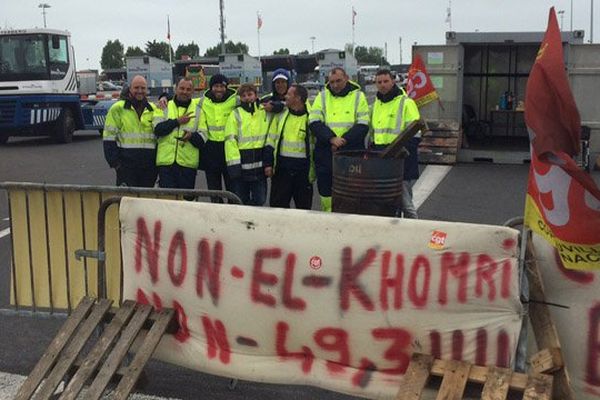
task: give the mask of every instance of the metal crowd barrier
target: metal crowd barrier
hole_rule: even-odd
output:
[[[107,297],[119,305],[122,299],[122,266],[118,209],[109,205],[119,201],[112,199],[126,196],[171,199],[220,197],[234,204],[241,204],[240,199],[233,193],[222,191],[118,187],[110,186],[62,185],[29,183],[5,182],[0,184],[0,188],[7,191],[12,246],[10,302],[16,311],[27,311],[37,313],[70,313],[83,296]],[[89,251],[95,248],[99,251]]]

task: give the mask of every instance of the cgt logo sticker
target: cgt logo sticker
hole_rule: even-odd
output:
[[[322,259],[318,256],[312,256],[309,261],[309,266],[314,270],[319,270],[322,266]]]
[[[445,232],[434,230],[430,241],[428,245],[428,247],[432,249],[439,250],[443,249],[446,241],[447,235]]]

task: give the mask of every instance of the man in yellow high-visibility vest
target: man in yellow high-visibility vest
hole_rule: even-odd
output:
[[[314,173],[313,162],[313,139],[308,128],[308,121],[307,90],[302,86],[293,83],[285,96],[287,108],[271,122],[264,153],[265,174],[271,178],[270,207],[290,208],[290,204],[293,198],[296,208],[310,210],[312,206]]]
[[[177,83],[175,97],[168,102],[166,108],[155,112],[153,123],[155,127],[154,132],[158,139],[156,164],[158,168],[159,178],[159,186],[165,188],[194,189],[199,157],[199,149],[188,142],[195,128],[196,108],[197,99],[192,99],[193,87],[191,78],[183,78]]]
[[[331,211],[332,207],[331,195],[332,183],[332,162],[333,152],[340,150],[355,150],[364,149],[364,141],[368,132],[369,116],[369,110],[366,98],[359,85],[351,81],[343,68],[333,68],[329,74],[329,80],[324,90],[317,95],[310,111],[309,125],[316,138],[316,144],[314,154],[318,190],[321,197],[321,207],[323,211]]]
[[[420,119],[420,114],[416,104],[397,84],[389,69],[381,69],[376,74],[376,84],[378,91],[372,109],[371,122],[373,147],[377,150],[382,150],[394,141],[402,132],[409,123]],[[412,199],[412,189],[419,176],[418,155],[418,145],[420,141],[420,132],[405,145],[409,153],[404,162],[402,206],[402,213],[405,218],[418,218],[417,212]]]
[[[146,97],[147,89],[146,79],[139,75],[133,78],[124,99],[119,100],[111,106],[108,112],[103,132],[103,138],[104,156],[110,167],[116,170],[116,186],[154,187],[156,181],[157,173],[156,164],[156,139],[154,135],[152,122],[156,106],[149,102]]]
[[[268,129],[266,112],[263,107],[259,104],[256,87],[251,84],[242,84],[239,88],[240,104],[229,115],[225,129],[225,157],[233,191],[242,201],[246,205],[262,206],[266,202],[267,185],[263,162],[263,153]]]

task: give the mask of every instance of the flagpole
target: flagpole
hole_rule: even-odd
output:
[[[168,48],[169,57],[169,61],[170,67],[172,64],[172,58],[171,43],[170,26],[170,22],[169,15],[167,15],[168,32],[167,39],[168,37],[169,50]]]
[[[352,55],[355,56],[355,22],[356,12],[354,8],[354,6],[352,6]]]
[[[449,27],[449,31],[452,31],[452,18],[451,14],[452,6],[452,2],[453,1],[449,0],[448,13],[448,19]]]
[[[257,10],[257,28],[258,46],[258,58],[259,62],[261,61],[261,57],[260,38],[260,30],[262,22],[259,12]]]

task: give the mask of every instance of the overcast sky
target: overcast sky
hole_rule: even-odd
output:
[[[355,45],[387,47],[388,60],[394,64],[399,62],[399,41],[402,37],[402,54],[404,63],[410,62],[410,47],[415,41],[419,44],[445,44],[445,32],[450,30],[446,18],[447,0],[294,0],[225,0],[226,40],[241,41],[249,45],[251,55],[258,55],[257,12],[261,14],[263,22],[260,37],[261,55],[272,54],[276,49],[287,48],[293,53],[305,50],[312,51],[311,37],[315,36],[314,49],[333,48],[342,49],[346,43],[352,43],[352,7],[356,10]],[[219,0],[0,0],[0,26],[17,29],[44,26],[39,4],[43,1],[52,7],[46,11],[48,28],[65,29],[71,32],[79,69],[98,68],[102,49],[107,40],[119,39],[125,46],[143,46],[147,40],[166,40],[168,13],[171,24],[171,39],[174,50],[180,43],[196,42],[202,53],[219,42]],[[452,30],[460,32],[485,31],[543,31],[546,27],[548,11],[551,6],[564,11],[564,30],[570,30],[570,9],[573,2],[573,29],[585,29],[585,41],[589,40],[591,0],[452,0],[451,16]],[[600,1],[596,1],[594,12],[594,43],[600,40]]]

